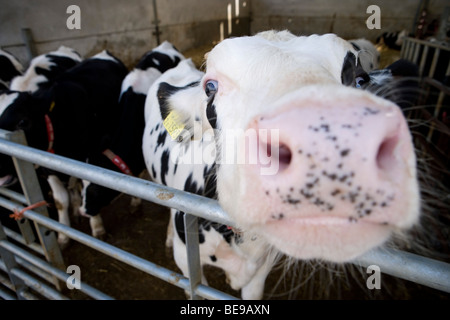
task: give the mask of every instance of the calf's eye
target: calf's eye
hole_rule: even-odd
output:
[[[217,93],[218,89],[218,82],[215,80],[207,80],[205,84],[205,92],[207,96],[208,97],[209,97]]]

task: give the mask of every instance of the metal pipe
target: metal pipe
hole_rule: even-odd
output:
[[[26,273],[22,270],[15,268],[10,271],[10,272],[17,277],[23,280],[27,286],[31,288],[41,295],[50,299],[57,300],[68,300],[68,298],[56,290],[47,285],[39,280]]]
[[[73,229],[42,215],[37,213],[32,210],[29,210],[24,212],[23,216],[40,224],[48,228],[65,234],[70,238],[129,265],[181,288],[188,290],[190,287],[188,279],[182,275],[143,259],[123,250],[101,241],[80,231]],[[16,208],[20,210],[24,208],[13,202],[0,197],[0,205],[10,210]],[[224,299],[235,299],[235,297],[226,294],[212,288],[209,289],[216,291],[216,295],[220,296]],[[195,291],[198,294],[203,291],[200,284]]]
[[[29,263],[38,268],[39,272],[32,271],[42,277],[41,270],[45,270],[46,273],[56,277],[65,283],[69,275],[66,273],[52,266],[45,261],[34,256],[17,246],[7,241],[0,241],[0,246],[4,248],[28,263],[23,264],[18,258],[17,260],[19,264],[24,265],[28,268],[30,268],[25,264]],[[112,300],[113,298],[101,292],[96,289],[85,283],[81,282],[81,286],[79,290],[84,293],[95,299],[106,300]],[[47,276],[47,281],[51,282],[52,278]]]
[[[3,226],[4,231],[7,236],[17,242],[27,246],[29,248],[33,250],[37,253],[43,256],[44,256],[44,253],[42,247],[36,243],[33,243],[27,244],[23,236],[18,233],[13,231],[10,229]]]
[[[450,264],[405,252],[392,249],[383,249],[369,252],[355,261],[355,263],[365,267],[372,265],[376,265],[380,268],[381,272],[403,279],[415,282],[441,291],[450,292]]]
[[[153,0],[153,7],[154,19],[153,23],[155,26],[155,30],[153,34],[157,37],[156,38],[157,45],[160,45],[160,35],[161,33],[159,28],[159,24],[160,22],[158,16],[157,4],[156,1],[158,0]]]
[[[234,226],[233,222],[229,219],[227,214],[220,206],[216,200],[206,198],[195,194],[191,194],[177,189],[168,187],[146,180],[98,167],[85,163],[18,144],[0,138],[0,152],[15,157],[83,179],[142,199],[185,212],[230,226]]]

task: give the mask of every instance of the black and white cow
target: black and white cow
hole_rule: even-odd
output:
[[[403,31],[389,32],[385,32],[376,39],[377,44],[385,44],[388,48],[396,50],[400,50],[402,46],[404,38],[408,36],[408,34],[407,30],[401,30]]]
[[[410,134],[404,117],[397,105],[362,89],[370,77],[362,70],[355,50],[350,43],[332,34],[297,37],[286,31],[280,32],[269,31],[250,37],[227,39],[216,46],[207,56],[205,74],[198,71],[188,59],[162,75],[149,91],[145,109],[146,125],[143,138],[144,159],[152,178],[163,184],[217,199],[239,230],[201,219],[199,224],[201,265],[209,264],[224,269],[232,287],[241,290],[242,298],[253,299],[262,297],[265,279],[279,253],[298,259],[316,259],[339,263],[346,262],[384,243],[394,235],[415,225],[419,216],[419,197],[415,157]],[[183,213],[172,209],[174,258],[183,273],[187,275],[185,242],[183,230]]]
[[[13,78],[21,75],[24,69],[20,62],[12,55],[5,51],[0,49],[0,90],[8,90],[11,82]]]
[[[145,101],[147,93],[152,83],[164,72],[176,66],[184,57],[173,45],[166,41],[143,56],[132,71],[127,75],[122,84],[120,102],[122,113],[119,123],[107,148],[103,152],[90,156],[88,163],[101,167],[137,176],[146,168],[142,152],[142,138],[145,125],[144,114]],[[87,181],[83,181],[82,204],[79,210],[82,215],[89,215],[92,232],[94,236],[99,237],[106,233],[99,213],[102,208],[106,206],[119,195],[119,192]]]
[[[61,46],[56,50],[36,57],[31,60],[30,65],[24,74],[16,77],[11,81],[10,89],[14,91],[25,91],[34,92],[46,85],[51,85],[51,81],[53,80],[66,71],[81,62],[81,56],[73,49],[65,46]]]
[[[61,75],[55,80],[50,88],[40,89],[34,93],[13,91],[9,91],[0,96],[0,128],[10,131],[23,130],[29,146],[81,161],[86,161],[90,156],[103,150],[104,143],[113,132],[118,123],[121,112],[118,102],[122,82],[128,71],[122,62],[107,52],[104,51],[88,59]],[[69,225],[69,195],[63,182],[67,176],[42,168],[40,173],[46,176],[52,190],[60,222]],[[14,183],[15,172],[11,158],[0,154],[0,182],[2,186]],[[68,237],[59,234],[58,241],[64,246],[68,241]]]
[[[380,58],[380,54],[376,48],[373,43],[366,39],[360,38],[361,39],[356,39],[348,40],[352,45],[358,52],[358,56],[361,62],[363,69],[367,72],[379,69]]]

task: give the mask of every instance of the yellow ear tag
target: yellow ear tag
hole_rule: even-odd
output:
[[[55,103],[56,102],[52,101],[49,109],[49,112],[52,112],[54,107],[55,107]]]
[[[175,111],[171,111],[168,115],[163,122],[163,124],[169,134],[173,140],[176,140],[177,138],[182,132],[185,127],[185,126],[181,120],[179,114]]]

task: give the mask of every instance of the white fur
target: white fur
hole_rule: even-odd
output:
[[[98,53],[91,58],[94,59],[99,59],[108,61],[112,61],[116,63],[117,63],[117,59],[116,59],[111,55],[106,51],[108,50],[104,50],[99,53]]]
[[[51,188],[54,200],[57,208],[58,214],[58,221],[66,226],[70,226],[69,209],[70,202],[69,201],[69,194],[67,190],[63,184],[57,176],[53,175],[49,175],[47,180]],[[58,235],[58,243],[63,247],[67,245],[70,239],[67,235],[60,233]]]

